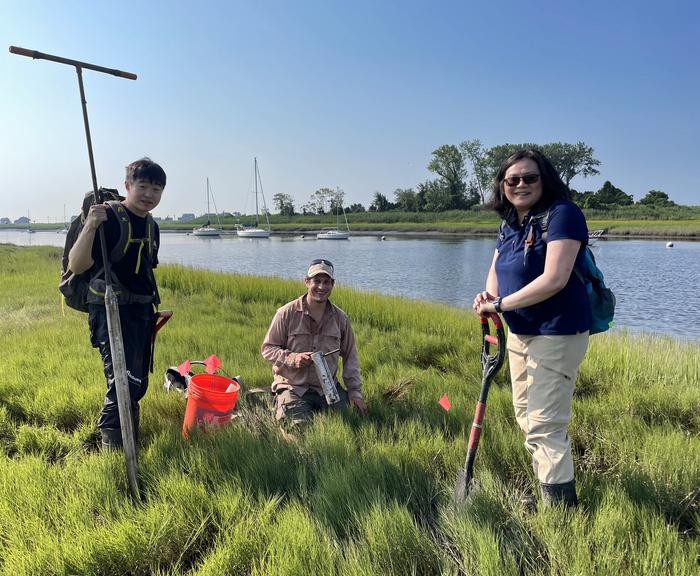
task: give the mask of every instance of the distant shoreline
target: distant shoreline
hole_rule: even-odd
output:
[[[419,238],[442,237],[473,238],[496,237],[496,231],[489,231],[468,230],[464,231],[454,230],[405,230],[385,229],[379,230],[375,229],[369,230],[355,229],[350,232],[351,236],[402,237],[414,237]],[[692,232],[687,234],[662,232],[656,233],[645,233],[629,232],[621,233],[613,231],[604,233],[599,240],[614,239],[618,240],[631,239],[641,240],[690,241],[700,241],[700,233]],[[272,236],[314,236],[319,232],[319,228],[292,230],[277,230],[273,228],[271,232]],[[172,228],[161,224],[161,233],[172,233],[191,234],[191,228]],[[0,226],[0,230],[23,232],[27,229],[9,226]],[[57,232],[61,228],[43,228],[35,227],[35,232]],[[224,228],[224,236],[235,235],[235,228]]]
[[[380,229],[374,228],[362,228],[356,225],[350,230],[351,236],[384,236],[429,238],[430,237],[473,237],[477,238],[490,237],[495,237],[498,232],[494,229],[467,229],[461,230],[447,227],[443,229],[436,229],[432,226],[426,226],[422,229],[408,229],[400,230],[390,227]],[[625,227],[632,228],[621,231],[613,229],[605,232],[600,239],[622,239],[694,241],[700,241],[700,230],[690,227],[687,232],[659,230],[654,230],[645,225],[645,221],[625,222]],[[320,227],[308,228],[277,228],[272,226],[272,236],[313,236],[319,232]],[[180,233],[187,234],[191,233],[192,227],[179,225],[174,226],[167,223],[159,222],[162,233]],[[57,233],[63,227],[35,224],[33,230],[37,232],[52,232]],[[19,232],[26,231],[26,228],[13,225],[0,225],[0,230],[14,231]],[[235,227],[224,227],[224,235],[235,235],[236,231]],[[592,230],[599,229],[594,221],[588,226]],[[673,221],[660,221],[667,224]],[[639,228],[650,228],[646,230],[639,230]],[[653,221],[656,225],[659,221]]]

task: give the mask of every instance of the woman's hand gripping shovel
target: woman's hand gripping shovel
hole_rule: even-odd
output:
[[[464,468],[459,470],[454,492],[454,499],[457,504],[463,502],[471,490],[473,483],[473,466],[481,434],[488,393],[492,379],[503,364],[505,356],[505,333],[503,324],[499,315],[495,313],[480,316],[483,336],[481,353],[482,375],[482,384],[479,399],[477,403],[469,440],[467,455]],[[489,318],[492,320],[496,331],[496,335],[491,335],[489,325]],[[495,354],[490,354],[490,345],[497,346]]]

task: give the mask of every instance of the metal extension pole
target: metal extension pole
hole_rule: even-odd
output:
[[[105,276],[105,305],[118,406],[129,489],[131,495],[135,500],[140,498],[134,428],[123,339],[120,320],[118,300],[112,286],[111,271],[103,225],[99,226],[98,232]],[[85,130],[95,203],[100,203],[92,144],[82,74],[83,68],[134,80],[138,77],[134,74],[51,55],[10,45],[9,52],[37,59],[43,59],[75,67],[77,75]]]

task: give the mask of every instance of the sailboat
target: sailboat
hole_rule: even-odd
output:
[[[255,217],[255,225],[251,227],[238,227],[237,232],[238,237],[247,238],[269,238],[270,234],[270,227],[267,208],[266,207],[261,181],[258,169],[257,158],[254,158],[255,197],[256,216]],[[260,185],[260,195],[262,199],[263,209],[267,225],[267,228],[261,228],[259,224],[258,188],[258,182]]]
[[[29,233],[35,233],[35,230],[31,228],[31,220],[30,215],[28,210],[28,222],[26,232]]]
[[[207,237],[219,237],[223,230],[219,221],[219,227],[215,227],[211,226],[210,217],[210,207],[209,205],[211,193],[209,183],[209,178],[206,179],[207,201],[207,223],[200,227],[193,229],[192,233],[194,236]],[[218,220],[218,212],[217,214],[217,222]]]
[[[336,206],[336,218],[337,222],[335,228],[323,228],[317,235],[317,239],[336,240],[340,240],[349,239],[350,235],[349,227],[344,209],[342,206]],[[340,230],[340,220],[339,218],[341,209],[343,214],[345,222],[345,230]]]

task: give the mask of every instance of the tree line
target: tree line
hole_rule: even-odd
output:
[[[312,193],[309,201],[302,205],[298,213],[291,195],[280,193],[273,195],[274,208],[282,215],[334,213],[343,207],[346,212],[384,212],[393,210],[407,212],[442,212],[450,210],[469,210],[484,206],[489,200],[491,185],[503,160],[518,150],[525,148],[535,148],[541,150],[551,161],[563,180],[572,192],[572,199],[583,208],[598,209],[608,209],[635,204],[633,197],[606,180],[600,190],[580,192],[570,187],[571,180],[577,176],[586,177],[600,174],[598,168],[602,163],[594,157],[593,148],[580,141],[574,144],[557,142],[540,145],[532,143],[506,144],[485,148],[478,138],[456,144],[445,144],[434,150],[427,168],[436,177],[417,184],[415,188],[397,188],[393,194],[393,202],[380,192],[375,192],[371,203],[367,209],[360,203],[344,206],[344,192],[340,189],[321,188]],[[666,193],[658,190],[651,190],[637,203],[642,205],[664,207],[675,206]]]

